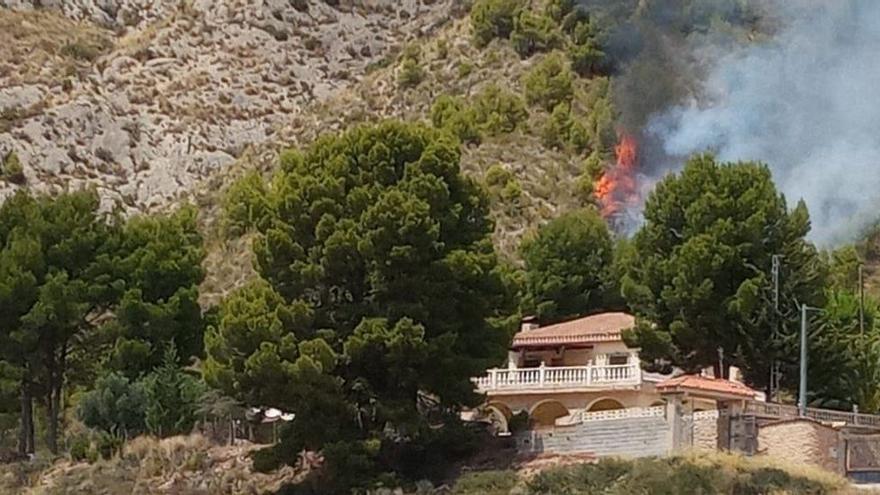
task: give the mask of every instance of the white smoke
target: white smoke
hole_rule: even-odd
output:
[[[720,57],[712,49],[713,59],[703,61],[710,68],[697,97],[650,118],[648,133],[660,138],[666,154],[682,158],[697,152],[712,151],[723,161],[755,160],[767,163],[790,205],[803,198],[808,205],[813,223],[812,238],[824,246],[849,239],[869,223],[880,219],[880,101],[880,0],[800,0],[784,2],[781,29],[768,41],[744,45]]]

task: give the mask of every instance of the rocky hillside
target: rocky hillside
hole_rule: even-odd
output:
[[[316,102],[324,101],[360,80],[366,68],[397,50],[406,40],[426,35],[447,21],[453,6],[452,0],[370,0],[323,2],[300,0],[186,0],[42,1],[0,0],[0,158],[14,154],[23,166],[23,175],[0,179],[0,199],[24,184],[41,191],[95,184],[107,205],[120,204],[127,209],[148,210],[187,198],[200,189],[201,182],[234,163],[249,146],[264,143]]]

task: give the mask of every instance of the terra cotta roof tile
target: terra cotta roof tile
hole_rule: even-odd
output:
[[[756,391],[741,383],[729,380],[714,378],[690,374],[692,375],[684,375],[662,381],[656,385],[658,391],[676,390],[698,392],[702,392],[740,396],[750,398],[755,398],[757,394]]]
[[[620,312],[608,312],[571,320],[530,330],[520,331],[514,336],[513,347],[530,347],[550,345],[578,344],[621,340],[621,331],[634,327],[636,321],[632,315]]]

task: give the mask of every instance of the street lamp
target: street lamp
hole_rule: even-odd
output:
[[[807,311],[815,311],[819,312],[824,311],[820,308],[810,307],[805,304],[801,304],[801,320],[800,343],[800,372],[799,393],[798,400],[799,416],[805,416],[806,412],[807,378]]]

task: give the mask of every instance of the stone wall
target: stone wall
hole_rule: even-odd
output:
[[[698,412],[693,414],[693,427],[692,442],[693,448],[701,450],[716,450],[718,447],[718,426],[719,414],[716,410]]]
[[[565,427],[558,427],[541,431],[528,431],[516,436],[517,446],[520,451],[526,453],[591,453],[597,456],[613,456],[640,457],[667,454],[671,449],[671,438],[669,434],[669,426],[665,418],[656,416],[587,421],[577,425]]]
[[[844,473],[843,444],[841,435],[838,430],[809,419],[790,419],[762,425],[758,432],[758,453],[794,463],[800,463],[817,465],[825,469],[840,473]]]

